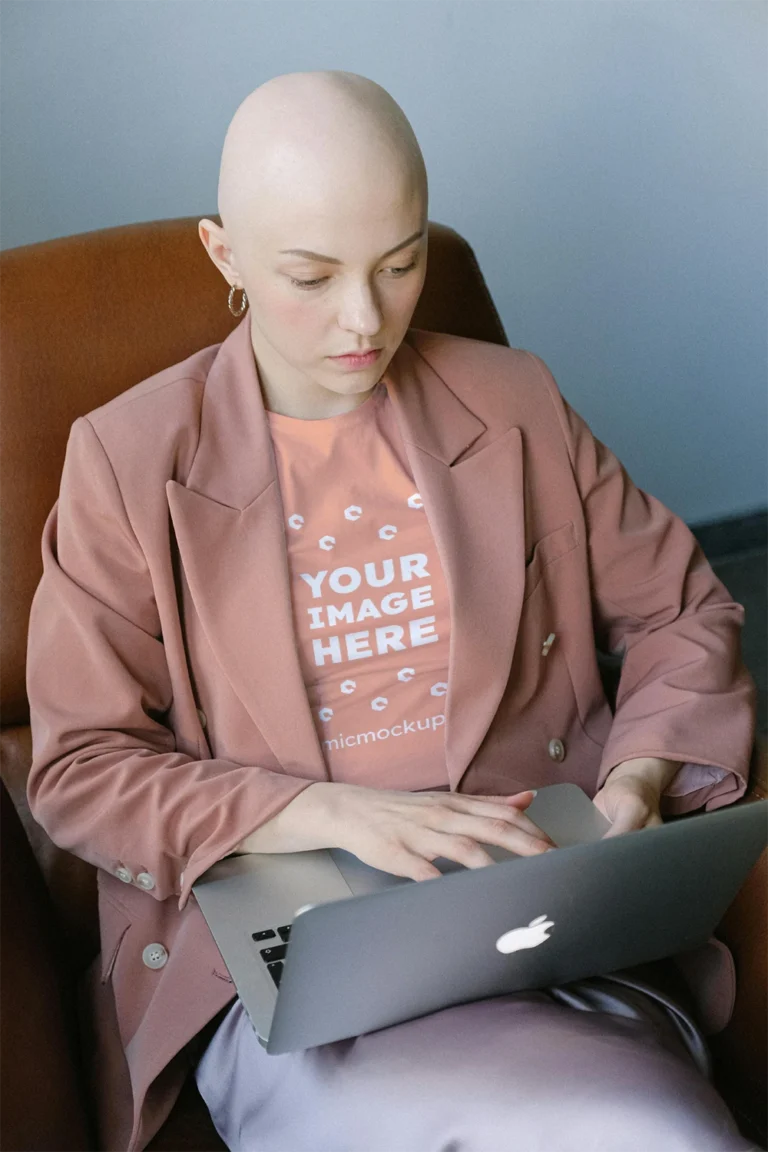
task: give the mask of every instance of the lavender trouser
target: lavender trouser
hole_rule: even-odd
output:
[[[520,992],[464,1004],[360,1036],[278,1056],[265,1053],[238,998],[217,1028],[197,1067],[196,1081],[216,1128],[231,1152],[715,1152],[754,1152],[757,1146],[744,1139],[711,1081],[706,1042],[692,1016],[666,993],[630,976],[624,984],[602,976],[540,991]]]

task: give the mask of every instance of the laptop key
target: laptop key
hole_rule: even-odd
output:
[[[282,973],[283,965],[284,964],[280,961],[268,964],[267,967],[274,981],[275,985],[279,987]]]
[[[265,962],[276,961],[281,961],[285,958],[287,946],[285,944],[260,950],[260,954]]]
[[[284,942],[288,941],[290,936],[291,924],[276,928],[278,933]]]
[[[266,939],[275,938],[275,931],[271,929],[268,929],[252,933],[252,938],[254,941],[258,941]]]

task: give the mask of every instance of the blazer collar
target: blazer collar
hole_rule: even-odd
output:
[[[199,444],[186,481],[167,481],[166,492],[182,565],[206,636],[232,686],[286,773],[318,780],[329,779],[305,691],[295,642],[282,502],[274,453],[250,339],[248,314],[221,345],[207,377],[202,406]],[[468,408],[414,348],[410,329],[383,376],[443,567],[451,603],[451,631],[445,735],[448,778],[454,791],[479,747],[499,705],[509,674],[523,598],[524,525],[521,434],[519,428],[491,429]]]
[[[222,344],[208,375],[202,406],[200,440],[185,486],[226,506],[243,510],[278,478],[272,444],[250,338],[248,314]],[[404,442],[449,466],[486,430],[486,425],[465,407],[408,342],[412,330],[408,331],[383,377]]]

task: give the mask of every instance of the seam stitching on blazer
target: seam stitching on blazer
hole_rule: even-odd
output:
[[[576,478],[576,468],[575,459],[572,451],[567,429],[558,406],[552,393],[551,383],[540,359],[528,350],[523,350],[525,354],[533,363],[545,386],[546,392],[552,406],[565,443],[572,470],[578,487],[578,482]]]
[[[534,553],[529,564],[524,567],[524,581],[532,570],[535,563],[536,549],[541,542],[569,527],[572,529],[573,541],[569,546],[548,559],[541,562],[535,575],[535,582],[529,592],[523,594],[525,603],[538,587],[545,571],[549,566],[563,558],[579,547],[580,542],[574,521],[570,520],[559,528],[539,539],[534,545]]]
[[[129,396],[121,394],[99,407],[104,408],[108,403],[113,405],[109,413],[102,413],[96,408],[84,418],[89,419],[93,414],[106,421],[111,414],[133,403],[138,402],[149,396],[161,391],[170,386],[187,382],[205,385],[207,381],[207,377],[186,374],[161,383],[158,383],[150,390],[140,395]],[[122,400],[122,403],[113,403],[118,400]]]
[[[122,492],[111,460],[94,426],[87,416],[81,417],[90,429],[100,449],[111,475],[120,501],[120,505],[134,543],[143,560],[149,576],[149,568],[145,554],[140,544],[126,507]]]
[[[571,472],[581,508],[581,512],[586,523],[586,510],[584,506],[584,496],[581,492],[576,467],[576,458],[573,452],[568,430],[568,426],[557,403],[555,391],[562,401],[564,397],[558,388],[552,375],[539,358],[524,347],[523,352],[533,364],[541,380],[549,401],[552,406],[560,430],[571,467]],[[576,533],[577,543],[579,543],[579,534],[577,526],[573,523],[573,529]]]

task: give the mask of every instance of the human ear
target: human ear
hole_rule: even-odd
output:
[[[233,252],[225,230],[210,219],[205,218],[198,223],[198,232],[200,239],[210,258],[230,285],[241,286],[239,274]]]

